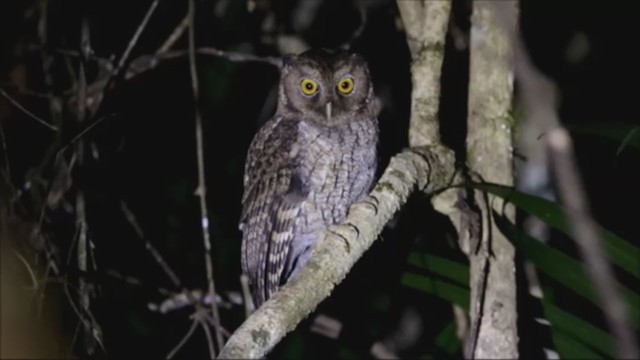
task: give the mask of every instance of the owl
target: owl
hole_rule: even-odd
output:
[[[276,112],[260,129],[251,142],[246,159],[243,182],[244,186],[240,227],[242,234],[241,257],[242,271],[248,278],[254,304],[257,308],[304,266],[323,229],[340,222],[345,218],[350,205],[366,196],[372,185],[376,171],[377,161],[378,127],[377,114],[379,108],[366,62],[361,55],[343,50],[314,49],[284,58],[281,70]]]

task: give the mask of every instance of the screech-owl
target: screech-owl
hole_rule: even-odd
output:
[[[246,159],[240,228],[243,232],[241,255],[242,270],[248,277],[254,303],[257,308],[279,288],[301,269],[308,259],[313,247],[324,229],[341,221],[345,218],[350,205],[366,196],[374,179],[377,163],[378,127],[377,114],[379,108],[366,62],[361,55],[343,50],[316,49],[285,57],[281,71],[276,113],[260,129],[252,140]]]

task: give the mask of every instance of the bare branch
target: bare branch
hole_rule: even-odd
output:
[[[169,294],[169,297],[158,304],[154,303],[149,303],[148,306],[149,310],[158,312],[163,314],[189,306],[202,305],[209,305],[215,301],[220,306],[224,308],[230,308],[235,305],[239,305],[243,304],[242,298],[238,293],[232,292],[226,293],[228,299],[224,299],[217,293],[215,299],[211,298],[207,293],[199,289],[195,289],[193,290],[185,290],[180,293],[173,293]]]
[[[31,112],[24,107],[1,88],[0,89],[0,94],[4,96],[8,101],[20,110],[25,114],[34,120],[51,130],[57,133],[58,128],[48,123],[44,120]]]
[[[151,254],[158,264],[169,278],[176,288],[181,288],[181,282],[179,278],[171,268],[166,262],[159,252],[148,239],[145,238],[142,229],[138,223],[135,216],[123,200],[120,204],[123,212],[128,222],[131,224],[139,238],[144,241],[145,247]]]
[[[213,344],[212,335],[208,325],[206,321],[200,321],[200,325],[202,326],[203,330],[205,333],[205,337],[207,341],[208,348],[210,357],[212,360],[216,358],[215,353],[215,349]],[[217,328],[217,324],[212,327]]]
[[[135,46],[140,37],[140,36],[146,27],[158,4],[160,0],[154,0],[147,11],[143,19],[137,28],[136,31],[130,40],[124,52],[119,61],[115,70],[110,78],[117,78],[123,69],[124,65],[128,59],[131,52]],[[111,80],[106,83],[108,84]]]
[[[88,268],[87,259],[87,245],[88,241],[87,236],[87,228],[85,212],[85,203],[83,194],[80,190],[77,195],[76,204],[76,224],[78,235],[77,254],[78,268],[81,272],[86,273]],[[94,323],[93,316],[91,322],[84,322],[85,345],[90,355],[94,350],[94,340],[101,344],[102,342],[98,334],[94,329]],[[90,314],[90,298],[89,289],[83,277],[78,280],[78,290],[79,302],[84,314]]]
[[[170,352],[167,356],[166,358],[169,359],[173,358],[173,357],[184,345],[193,334],[199,323],[197,320],[193,320],[191,325],[189,329],[185,335],[181,340]]]
[[[453,153],[439,145],[406,151],[393,157],[384,173],[366,200],[351,206],[347,217],[340,225],[329,228],[320,237],[308,261],[300,272],[296,275],[245,321],[230,338],[218,358],[261,358],[267,353],[323,300],[328,297],[335,286],[341,282],[356,262],[378,237],[384,226],[404,203],[416,185],[429,193],[442,189],[449,185],[454,176]]]
[[[175,43],[186,30],[190,23],[190,15],[188,12],[184,17],[179,24],[165,41],[156,51],[156,55],[164,53],[168,51]]]
[[[2,147],[3,156],[4,158],[5,172],[4,176],[6,176],[6,180],[7,184],[11,184],[11,169],[9,159],[8,150],[6,142],[4,130],[3,121],[0,121],[0,143]]]
[[[525,121],[539,123],[541,131],[546,134],[545,140],[553,168],[560,199],[566,206],[575,240],[585,264],[585,270],[592,281],[595,292],[598,297],[607,322],[617,342],[617,351],[620,358],[638,358],[640,354],[633,330],[629,323],[626,306],[620,294],[615,277],[601,245],[600,235],[590,212],[588,201],[576,162],[571,139],[567,131],[563,128],[557,113],[556,89],[551,81],[534,66],[521,36],[513,25],[516,16],[511,8],[498,2],[495,6],[501,16],[515,49],[515,63],[516,77],[522,89],[522,98],[526,116]]]
[[[194,32],[195,22],[195,0],[190,0],[189,5],[190,20],[189,29],[189,51],[190,49],[189,62],[193,93],[195,101],[195,120],[198,172],[198,187],[195,194],[199,197],[201,216],[201,222],[205,252],[204,254],[205,258],[208,286],[208,293],[211,298],[215,300],[215,287],[213,271],[213,263],[211,253],[211,243],[209,231],[209,224],[208,209],[206,201],[206,187],[204,163],[204,145],[201,114],[198,106],[199,94],[199,90],[196,65]],[[215,323],[214,331],[218,348],[221,349],[224,343],[221,333],[218,327],[220,323],[217,304],[214,300],[210,306],[213,318]]]

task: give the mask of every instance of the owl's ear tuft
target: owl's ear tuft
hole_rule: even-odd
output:
[[[283,56],[282,61],[281,68],[285,68],[293,66],[294,63],[297,57],[297,55],[293,54],[290,54]]]
[[[366,60],[362,54],[355,52],[351,52],[350,54],[350,58],[354,61],[361,63],[366,64]]]

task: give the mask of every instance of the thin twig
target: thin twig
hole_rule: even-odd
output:
[[[174,50],[161,53],[142,55],[131,61],[124,74],[124,79],[129,80],[141,74],[154,69],[165,60],[177,59],[186,56],[190,54],[189,49],[181,49],[179,50]],[[266,56],[261,56],[231,51],[222,50],[211,47],[201,47],[194,50],[195,54],[220,57],[232,62],[257,62],[271,65],[280,68],[282,64],[282,59],[278,57]],[[92,96],[101,92],[105,89],[109,78],[104,78],[94,82],[88,86],[88,94]],[[72,102],[77,100],[72,93],[66,91],[65,95],[71,95],[70,101]]]
[[[82,22],[81,37],[81,42],[80,47],[81,51],[81,55],[79,63],[78,79],[78,122],[83,123],[86,117],[87,103],[87,83],[85,65],[88,60],[91,50],[88,19],[85,15]]]
[[[130,276],[124,275],[117,271],[113,269],[106,269],[105,274],[122,282],[132,286],[144,286],[143,282],[137,278]],[[174,295],[174,292],[166,288],[162,287],[154,287],[157,292],[160,295],[169,297]]]
[[[97,109],[101,103],[105,93],[109,91],[113,82],[119,78],[129,57],[131,52],[135,46],[154,12],[160,0],[154,0],[147,11],[145,15],[128,44],[117,65],[116,69],[112,72],[110,72],[108,77],[104,82],[104,86],[98,86],[99,95],[97,97],[97,104],[95,108]]]
[[[145,29],[159,2],[159,0],[154,0],[147,11],[141,23],[140,23],[133,36],[130,40],[126,49],[121,57],[115,70],[110,77],[109,81],[106,82],[109,84],[113,78],[117,78],[123,69],[124,65],[128,59],[131,52],[135,46],[141,35],[144,30]]]
[[[201,320],[199,322],[203,329],[205,333],[210,357],[211,360],[215,359],[215,350],[214,346],[211,332],[208,326],[207,322]],[[217,327],[217,324],[212,327]]]
[[[111,114],[102,117],[96,120],[84,129],[79,133],[68,143],[59,150],[58,149],[57,156],[59,156],[63,152],[70,146],[74,144],[79,140],[88,132],[101,123],[105,120],[116,116],[115,114]]]
[[[167,60],[175,59],[190,55],[190,49],[181,49],[177,50],[168,50],[164,52],[150,55],[143,55],[131,61],[125,74],[125,79],[129,80],[134,77],[157,67],[162,61]],[[220,57],[232,62],[256,62],[268,64],[279,68],[282,64],[282,59],[278,57],[262,56],[218,49],[211,47],[202,47],[194,49],[193,53],[201,55],[207,55],[216,57]],[[104,86],[106,80],[102,80],[92,84],[90,88],[96,91]]]
[[[33,290],[37,290],[38,288],[38,282],[35,274],[32,268],[25,258],[18,252],[14,250],[14,253],[23,264],[27,270],[31,279],[33,285],[32,286]]]
[[[189,25],[190,18],[190,14],[188,12],[171,34],[160,47],[156,50],[155,54],[157,55],[162,54],[168,51],[175,43],[185,31]]]
[[[63,124],[62,117],[63,105],[61,99],[53,95],[54,83],[54,78],[51,71],[53,64],[53,59],[44,49],[48,41],[48,13],[47,9],[49,2],[43,0],[40,4],[40,13],[37,32],[39,44],[42,49],[40,54],[41,56],[43,76],[46,87],[46,91],[49,96],[49,115],[54,126],[58,129],[54,140],[48,148],[44,156],[38,165],[35,172],[35,176],[40,176],[51,159],[55,154],[58,147],[61,141],[61,136]],[[43,213],[46,205],[43,204],[42,211]],[[39,224],[38,233],[40,228]]]
[[[69,289],[72,288],[80,295],[80,290],[72,285],[68,281],[60,280],[63,285],[64,292],[72,308],[78,317],[85,327],[91,329],[91,335],[95,338],[102,349],[105,350],[101,340],[101,336],[102,332],[100,327],[96,320],[90,312],[83,312],[75,303]]]
[[[211,253],[211,244],[209,230],[209,220],[206,199],[206,188],[204,162],[204,144],[201,113],[198,106],[199,96],[199,89],[196,66],[194,31],[195,19],[195,0],[190,0],[189,5],[190,20],[189,31],[189,47],[190,51],[189,62],[193,93],[195,102],[195,123],[198,171],[198,186],[196,193],[200,200],[201,222],[205,252],[205,259],[208,283],[208,293],[211,298],[215,300],[215,288],[213,270],[213,263]],[[224,341],[217,326],[214,326],[214,331],[217,343],[219,349],[223,349]],[[214,300],[211,304],[212,315],[216,324],[220,324],[217,304]]]
[[[5,166],[7,182],[9,184],[11,184],[11,170],[9,161],[8,150],[4,133],[3,121],[0,121],[0,143],[1,143]]]
[[[166,299],[159,303],[149,303],[148,306],[149,310],[158,312],[162,314],[181,309],[188,306],[203,305],[209,305],[214,301],[224,308],[230,308],[236,305],[240,305],[243,303],[241,297],[235,293],[228,293],[228,300],[223,298],[218,294],[216,294],[216,298],[212,299],[209,295],[199,289],[187,290],[186,289],[179,293],[170,293]]]
[[[259,62],[269,64],[278,67],[280,67],[282,63],[281,57],[261,56],[231,51],[220,50],[215,48],[209,47],[201,47],[195,51],[197,54],[210,55],[224,58],[230,61],[235,62]]]
[[[84,57],[87,60],[95,61],[98,64],[103,68],[109,72],[114,72],[114,65],[109,59],[97,56],[91,52],[85,52],[73,50],[56,48],[56,49],[51,50],[52,53],[56,53],[67,57],[78,58]]]
[[[85,64],[90,51],[89,26],[87,17],[85,16],[82,21],[81,30],[80,49],[81,55],[79,63],[78,76],[78,122],[83,123],[85,119],[86,111],[87,87]],[[77,265],[79,270],[86,273],[88,269],[87,238],[87,228],[84,195],[80,189],[77,194],[76,203],[76,230],[78,234],[77,257]],[[89,290],[84,278],[78,278],[80,304],[82,308],[86,313],[90,313],[90,303]],[[88,354],[92,354],[94,349],[92,333],[92,327],[85,324],[84,331],[85,346]],[[83,143],[79,143],[77,148],[78,150],[79,163],[82,164],[83,160]]]
[[[224,338],[227,339],[231,336],[231,333],[226,329],[222,326],[218,324],[216,324],[210,316],[206,316],[205,315],[204,320],[213,327],[218,327],[220,330]]]
[[[24,107],[1,88],[0,87],[0,92],[7,100],[24,113],[31,118],[49,129],[57,133],[58,128],[48,123],[44,120],[31,112]]]
[[[142,229],[138,223],[135,216],[123,200],[120,204],[123,212],[128,222],[131,224],[139,238],[144,241],[146,249],[149,251],[158,264],[169,278],[176,288],[181,288],[181,282],[179,278],[176,274],[167,263],[161,255],[159,251],[153,246],[149,240],[145,238]]]
[[[179,58],[185,56],[190,56],[191,49],[180,49],[178,50],[172,50],[161,53],[157,53],[152,55],[144,55],[139,57],[132,61],[125,74],[125,79],[130,79],[137,75],[157,67],[161,61]],[[282,64],[282,60],[280,57],[262,56],[232,51],[222,50],[211,47],[201,47],[193,50],[194,53],[200,55],[207,55],[216,57],[220,57],[232,62],[256,62],[263,63],[275,66],[279,68]]]
[[[78,269],[82,272],[86,273],[88,268],[87,263],[87,245],[88,241],[87,236],[87,228],[85,210],[85,203],[82,191],[79,191],[77,195],[76,212],[77,216],[76,223],[78,234],[77,259],[78,263]],[[80,277],[78,281],[79,287],[78,293],[80,300],[80,305],[85,313],[90,314],[90,302],[89,289],[83,277]],[[85,338],[87,350],[90,355],[93,351],[93,345],[92,340],[94,339],[101,343],[101,340],[95,337],[93,324],[85,323]]]
[[[521,35],[512,24],[515,18],[510,8],[498,3],[494,4],[514,45],[514,52],[516,77],[522,88],[522,96],[528,122],[540,122],[542,131],[546,134],[547,147],[553,168],[559,197],[566,206],[573,234],[581,255],[585,262],[585,271],[591,279],[609,327],[616,340],[616,350],[620,358],[637,359],[640,355],[633,329],[630,325],[626,305],[620,294],[614,274],[602,248],[600,234],[591,215],[586,193],[575,158],[572,141],[567,131],[562,126],[557,113],[556,89],[551,80],[535,68]]]
[[[191,326],[188,331],[178,344],[173,348],[167,356],[166,359],[171,359],[184,345],[193,334],[199,322],[196,320],[194,320]]]

